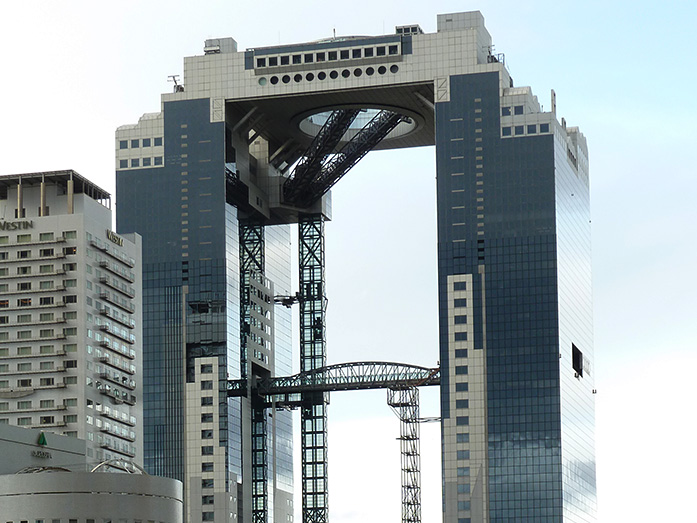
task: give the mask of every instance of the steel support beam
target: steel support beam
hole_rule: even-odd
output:
[[[284,185],[284,199],[288,202],[293,202],[303,198],[316,180],[322,169],[322,165],[329,154],[333,153],[339,143],[360,111],[359,109],[343,109],[333,111],[313,140],[308,150],[304,153],[304,157],[298,164],[289,178]]]
[[[264,226],[258,223],[241,220],[239,226],[240,270],[240,361],[241,377],[245,383],[247,397],[252,396],[250,388],[251,363],[248,354],[248,343],[251,321],[251,279],[264,274]],[[253,523],[266,523],[268,519],[268,458],[266,412],[263,400],[254,394],[252,398],[251,419],[251,490],[252,494],[251,507]]]
[[[241,378],[246,379],[249,375],[249,364],[247,352],[247,341],[250,331],[250,309],[251,305],[250,292],[250,281],[255,273],[264,274],[264,225],[252,222],[240,221],[239,228],[240,270],[240,317],[241,348],[240,354]]]
[[[324,287],[325,280],[324,265],[324,218],[321,214],[300,215],[299,224],[300,345],[300,365],[303,372],[326,366],[325,316],[327,303]],[[302,471],[302,523],[326,523],[328,519],[327,460],[327,411],[328,393],[311,391],[302,393],[301,419]]]
[[[262,401],[253,401],[252,414],[251,436],[252,440],[251,445],[252,475],[252,523],[267,523],[268,519],[268,458],[266,410]]]
[[[402,499],[402,523],[421,523],[421,502],[420,469],[419,393],[416,387],[396,389],[387,389],[387,403],[393,410],[400,420],[400,438]]]
[[[290,194],[286,193],[286,202],[300,207],[307,207],[316,201],[323,195],[361,159],[384,139],[405,117],[400,114],[387,111],[380,111],[348,142],[326,162],[322,165],[321,170],[311,177],[304,185],[302,192]]]

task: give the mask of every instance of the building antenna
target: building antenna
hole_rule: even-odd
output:
[[[178,92],[183,92],[184,90],[184,86],[178,83],[179,75],[169,75],[168,77],[168,81],[170,81],[174,83],[174,87],[173,92],[177,93]]]
[[[336,28],[333,28],[333,38],[336,39]]]

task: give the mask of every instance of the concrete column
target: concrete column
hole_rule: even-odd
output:
[[[74,214],[74,183],[71,176],[67,183],[67,214]]]
[[[18,182],[17,189],[17,218],[20,219],[22,218],[23,200],[22,186],[21,177]]]
[[[45,181],[42,177],[42,181],[40,185],[40,202],[39,215],[40,217],[45,216],[46,202],[46,186]]]

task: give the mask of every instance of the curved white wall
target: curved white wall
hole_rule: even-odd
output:
[[[103,523],[109,520],[114,523],[183,523],[182,483],[176,480],[154,476],[114,473],[45,472],[33,474],[0,475],[0,501],[3,523],[41,520],[48,523],[85,523]]]

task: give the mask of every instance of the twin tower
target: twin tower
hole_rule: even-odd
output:
[[[596,507],[588,157],[584,135],[557,118],[554,100],[546,113],[528,87],[516,87],[500,55],[495,55],[480,12],[438,15],[437,32],[426,34],[417,26],[401,26],[391,35],[332,38],[314,42],[238,51],[232,38],[207,40],[203,55],[185,58],[183,82],[162,98],[162,111],[143,115],[137,124],[119,127],[116,136],[118,234],[138,233],[142,236],[145,463],[147,471],[185,481],[188,521],[289,521],[293,513],[292,421],[290,412],[276,411],[270,419],[254,394],[228,397],[228,380],[250,384],[291,373],[291,310],[273,303],[276,296],[294,297],[300,308],[301,372],[326,367],[323,223],[331,218],[330,190],[368,151],[435,145],[437,171],[439,340],[433,342],[433,361],[440,360],[443,497],[443,521],[462,523],[518,521],[593,522]],[[326,393],[306,393],[301,406],[303,522],[327,522]],[[301,288],[291,289],[290,226],[298,223]]]

